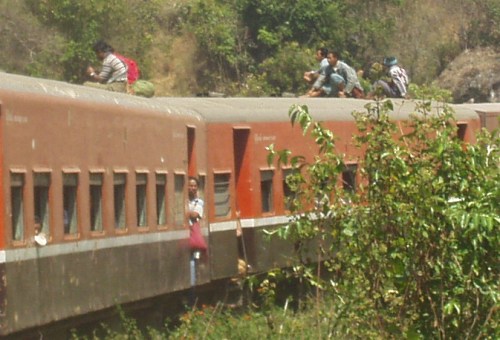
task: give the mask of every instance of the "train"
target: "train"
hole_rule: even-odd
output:
[[[288,110],[294,104],[307,105],[313,117],[322,122],[338,136],[337,148],[354,167],[362,152],[352,144],[351,138],[357,129],[351,113],[355,110],[363,110],[368,100],[331,98],[258,98],[164,97],[146,98],[94,89],[58,81],[0,73],[0,336],[6,336],[112,307],[189,289],[194,285],[190,268],[193,252],[189,245],[189,229],[186,225],[187,181],[192,175],[200,180],[199,195],[205,202],[202,232],[208,243],[208,249],[199,260],[195,284],[202,285],[238,276],[238,260],[241,256],[236,230],[242,226],[246,262],[250,271],[256,273],[290,265],[294,246],[265,232],[289,223],[289,212],[284,200],[289,193],[285,179],[292,169],[286,166],[268,165],[266,147],[273,143],[277,149],[287,148],[295,153],[313,157],[317,150],[313,143],[304,137],[299,127],[290,125]],[[463,105],[454,105],[460,138],[474,143],[474,132],[495,119],[481,119],[500,110],[498,105],[480,109]],[[415,108],[411,101],[396,100],[393,119],[405,121]],[[355,182],[357,176],[346,176]]]

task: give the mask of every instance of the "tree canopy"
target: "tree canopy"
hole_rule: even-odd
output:
[[[157,84],[171,84],[157,89],[160,95],[180,95],[211,91],[221,91],[233,95],[280,95],[285,92],[303,93],[307,87],[300,79],[300,74],[305,70],[315,66],[314,50],[321,46],[340,51],[344,59],[355,68],[367,70],[369,65],[387,55],[395,55],[410,73],[411,80],[418,84],[430,83],[461,51],[478,46],[500,46],[500,6],[496,0],[464,0],[459,2],[420,0],[413,2],[394,0],[363,1],[359,0],[299,0],[286,2],[274,0],[207,0],[185,0],[174,2],[155,0],[91,0],[83,2],[55,0],[38,1],[23,0],[1,4],[0,46],[4,52],[0,59],[0,68],[6,71],[79,83],[83,81],[83,70],[87,64],[95,62],[91,49],[92,43],[100,38],[106,40],[121,53],[138,60],[145,77],[155,80]]]

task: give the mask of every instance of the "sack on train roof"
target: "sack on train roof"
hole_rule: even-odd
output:
[[[154,84],[148,81],[144,80],[137,80],[131,85],[133,94],[138,95],[136,96],[141,96],[149,98],[154,96],[155,90]]]

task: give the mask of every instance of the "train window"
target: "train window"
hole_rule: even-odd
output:
[[[185,221],[185,211],[184,211],[186,203],[185,201],[184,194],[185,174],[175,174],[174,179],[174,222],[176,226],[180,226],[184,225]]]
[[[458,123],[457,126],[457,138],[458,136],[459,140],[464,141],[465,139],[467,128],[467,124],[465,123]]]
[[[19,241],[24,239],[24,194],[23,196],[25,182],[25,178],[24,174],[20,173],[11,173],[11,210],[12,236],[13,240]]]
[[[40,231],[44,233],[49,237],[50,226],[49,197],[49,193],[51,181],[50,173],[34,173],[34,219],[36,223],[40,223]]]
[[[90,193],[90,218],[91,226],[90,224],[91,231],[99,231],[99,232],[103,230],[102,215],[103,179],[103,173],[91,173],[89,177]]]
[[[199,186],[198,187],[198,197],[205,201],[205,189],[206,177],[207,176],[199,174],[201,175],[198,175]]]
[[[126,221],[125,220],[126,208],[125,210],[126,198],[126,173],[114,173],[114,191],[113,189],[114,195],[114,210],[115,224],[115,228],[120,229],[124,229]]]
[[[136,173],[136,197],[137,225],[142,227],[147,226],[147,173]]]
[[[229,216],[230,212],[230,173],[222,173],[220,174],[214,174],[214,193],[215,217],[225,217]]]
[[[291,204],[292,199],[294,194],[291,189],[287,182],[287,178],[295,173],[296,171],[292,169],[283,169],[282,173],[283,183],[284,206],[285,210],[290,210]]]
[[[166,202],[166,192],[167,178],[166,174],[156,174],[156,204],[157,220],[157,224],[161,226],[165,226],[167,222],[167,215],[166,211],[167,207]]]
[[[354,193],[356,190],[357,185],[356,182],[357,164],[347,164],[343,172],[342,173],[342,183],[344,191],[352,193]]]
[[[63,208],[64,234],[76,234],[78,230],[77,213],[77,200],[78,178],[78,174],[74,173],[63,173]]]
[[[274,172],[271,170],[261,170],[261,180],[260,184],[261,194],[261,204],[262,212],[270,212],[274,210],[273,201],[273,180]]]

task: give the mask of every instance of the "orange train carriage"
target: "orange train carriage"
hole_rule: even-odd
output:
[[[288,148],[297,153],[311,156],[315,151],[314,145],[303,137],[299,128],[291,126],[287,113],[292,104],[306,104],[315,118],[322,121],[339,136],[337,146],[353,163],[360,154],[349,142],[356,128],[350,112],[363,109],[367,101],[344,99],[263,98],[142,98],[53,81],[0,73],[0,336],[124,304],[187,289],[190,285],[188,231],[185,227],[186,187],[188,176],[197,176],[201,179],[200,193],[206,204],[203,231],[209,242],[209,251],[201,260],[196,283],[200,285],[235,276],[237,272],[238,244],[235,231],[238,223],[242,224],[248,261],[253,271],[264,271],[275,266],[286,266],[292,246],[278,239],[264,240],[263,230],[285,224],[288,220],[283,200],[287,192],[284,182],[289,169],[269,167],[265,147],[273,143],[279,148]],[[480,118],[472,108],[455,106],[462,139],[472,141],[474,131],[480,127]],[[397,101],[394,119],[406,120],[413,107],[412,102]],[[46,237],[35,239],[37,226]]]

